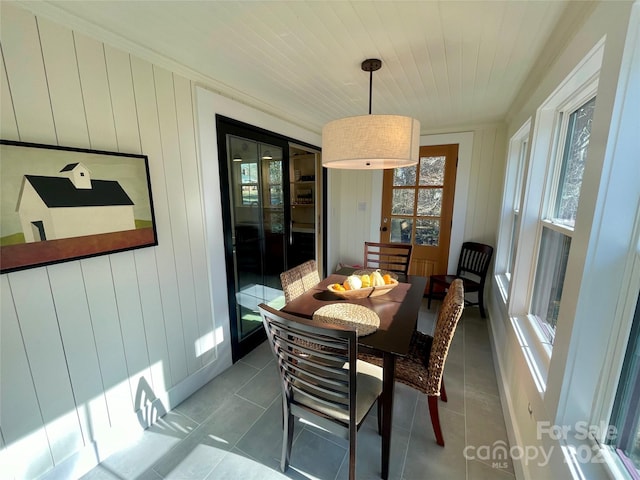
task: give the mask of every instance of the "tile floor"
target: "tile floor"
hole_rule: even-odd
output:
[[[280,386],[271,351],[266,342],[206,385],[151,427],[128,448],[114,454],[84,476],[82,480],[232,479],[244,480],[299,479],[338,480],[348,478],[348,446],[346,442],[326,434],[309,425],[296,424],[290,468],[283,474],[278,470],[282,441]],[[463,451],[474,453],[477,447],[504,443],[509,448],[493,366],[486,323],[479,315],[477,308],[467,308],[464,313],[455,335],[445,369],[448,403],[440,402],[439,410],[446,445],[443,449],[435,443],[425,395],[400,384],[396,385],[394,408],[390,478],[404,480],[441,479],[479,480],[486,479],[514,479],[513,465],[492,465],[491,461],[467,460]],[[380,479],[380,438],[377,434],[375,407],[358,433],[357,479]],[[420,314],[419,330],[431,332],[434,314],[427,310],[425,300]]]

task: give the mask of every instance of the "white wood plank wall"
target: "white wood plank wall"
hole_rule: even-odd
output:
[[[35,478],[86,450],[118,428],[142,428],[135,413],[146,405],[135,405],[139,388],[149,386],[158,402],[167,409],[190,392],[176,387],[183,381],[192,391],[194,382],[184,380],[216,361],[215,348],[202,351],[203,339],[212,337],[216,324],[213,319],[206,253],[206,243],[191,81],[12,5],[2,5],[0,36],[2,58],[0,62],[0,137],[4,139],[148,155],[159,246],[5,274],[0,277],[1,308],[0,353],[0,478]]]

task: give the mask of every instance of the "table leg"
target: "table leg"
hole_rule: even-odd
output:
[[[395,367],[395,354],[385,352],[383,355],[383,386],[382,401],[383,405],[382,412],[382,460],[381,458],[382,479],[387,480],[389,476],[389,467],[391,440],[393,404],[394,395]]]

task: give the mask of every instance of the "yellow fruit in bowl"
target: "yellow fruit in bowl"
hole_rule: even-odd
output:
[[[372,280],[371,285],[374,286],[381,286],[385,285],[384,279],[383,278],[379,271],[376,270],[372,275]]]
[[[362,288],[367,288],[371,286],[371,283],[370,278],[368,274],[365,274],[361,276]]]

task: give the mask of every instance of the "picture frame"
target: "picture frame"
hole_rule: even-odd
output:
[[[147,155],[104,151],[6,140],[0,140],[0,274],[62,262],[158,245]]]

